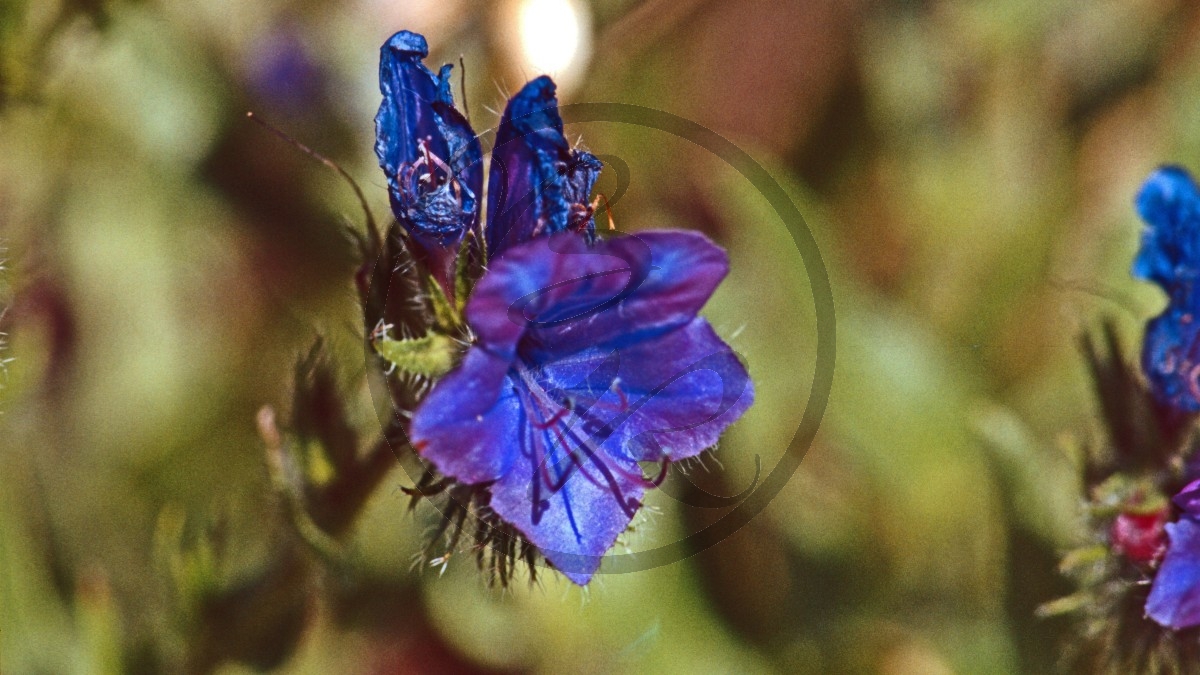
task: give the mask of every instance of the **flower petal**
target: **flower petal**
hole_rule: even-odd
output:
[[[460,366],[439,380],[414,414],[410,430],[411,441],[420,454],[434,464],[439,471],[464,483],[473,484],[494,480],[509,470],[516,456],[516,440],[523,436],[525,425],[519,399],[507,374],[509,363],[481,349],[470,349]]]
[[[529,350],[538,360],[594,346],[622,347],[637,343],[688,323],[695,317],[728,271],[728,260],[724,251],[698,232],[662,230],[604,240],[577,256],[560,254],[561,263],[550,285],[530,301],[526,314],[531,316]]]
[[[1191,482],[1187,485],[1173,498],[1173,502],[1184,511],[1187,516],[1200,516],[1200,479]]]
[[[614,470],[612,459],[600,457],[595,462],[579,449],[574,449],[577,460],[569,458],[558,437],[547,429],[530,426],[528,436],[510,471],[491,486],[491,507],[494,512],[524,535],[554,567],[577,585],[586,585],[601,563],[601,559],[627,527],[640,504],[644,489],[635,464],[627,463]],[[562,481],[562,485],[552,490],[550,483]],[[602,473],[598,462],[604,462],[607,473]]]
[[[510,360],[515,357],[516,346],[525,333],[529,322],[522,310],[520,302],[550,285],[555,277],[562,273],[558,270],[561,256],[548,248],[548,240],[542,239],[535,242],[508,250],[503,259],[492,262],[488,271],[476,284],[466,308],[466,317],[481,346]],[[586,249],[585,243],[577,237],[562,235],[563,240],[554,243],[578,253]]]
[[[398,219],[417,236],[435,237],[443,245],[449,245],[478,220],[478,199],[482,191],[482,154],[479,142],[463,116],[454,109],[449,80],[451,66],[445,65],[436,77],[421,61],[428,55],[428,44],[420,34],[400,30],[381,47],[380,68],[380,89],[383,97],[376,119],[376,155],[388,181],[392,209]],[[442,191],[426,189],[427,195],[418,195],[403,177],[404,170],[418,162],[426,152],[449,166],[460,189],[455,191],[448,176]]]
[[[438,127],[446,142],[447,152],[445,157],[455,176],[466,188],[462,195],[462,211],[471,214],[471,222],[466,225],[473,228],[478,220],[480,211],[478,202],[483,192],[483,159],[480,141],[467,120],[454,106],[450,86],[451,64],[445,64],[439,75],[439,97],[432,105]]]
[[[507,251],[481,280],[467,308],[467,316],[481,343],[499,354],[512,354],[520,341],[522,353],[532,362],[551,360],[591,347],[623,347],[645,340],[691,322],[728,271],[726,253],[700,233],[664,230],[603,240],[590,247],[577,236],[567,235],[538,239]]]
[[[754,402],[754,388],[747,371],[737,356],[715,333],[706,320],[698,318],[686,326],[658,338],[622,350],[622,360],[630,366],[622,369],[620,386],[631,403],[629,417],[616,427],[618,433],[604,446],[610,453],[642,461],[654,461],[664,457],[676,461],[694,456],[715,445],[722,432],[740,417]]]
[[[441,137],[432,108],[432,103],[438,99],[438,81],[422,61],[428,54],[428,47],[424,36],[407,31],[400,31],[392,36],[381,48],[380,61],[380,88],[383,98],[376,119],[376,152],[381,166],[390,180],[394,178],[401,165],[414,162],[419,155],[418,139],[430,137],[434,148],[445,150],[444,144],[438,147]]]
[[[563,134],[562,120],[559,115],[555,84],[550,78],[543,76],[528,82],[509,102],[497,131],[496,142],[492,152],[486,237],[490,255],[494,257],[511,247],[537,237],[566,231],[572,224],[584,231],[592,222],[589,216],[586,221],[574,222],[571,216],[573,206],[586,204],[601,166],[595,156],[582,152],[573,152]]]
[[[1200,322],[1188,307],[1189,303],[1178,304],[1173,301],[1162,314],[1150,320],[1147,324],[1142,353],[1142,367],[1157,398],[1177,409],[1191,412],[1200,411]]]
[[[1167,524],[1166,528],[1170,542],[1164,560],[1155,577],[1146,605],[1146,614],[1162,626],[1176,630],[1200,625],[1200,522],[1186,516],[1177,522]]]
[[[543,366],[539,373],[545,388],[558,398],[570,398],[574,412],[589,422],[582,429],[610,455],[630,461],[679,460],[694,456],[715,444],[722,432],[748,409],[754,400],[754,387],[746,370],[733,351],[717,336],[705,319],[697,318],[686,326],[647,341],[619,349],[592,349]]]
[[[582,232],[589,243],[595,241],[595,222],[591,208],[585,208],[589,203],[594,185],[603,169],[603,163],[592,154],[577,150],[572,152],[572,156],[567,168],[564,189],[564,194],[569,208],[567,228],[570,232]]]
[[[1136,200],[1137,210],[1147,225],[1143,230],[1141,247],[1133,265],[1133,274],[1137,277],[1155,281],[1169,291],[1176,285],[1182,283],[1190,284],[1200,276],[1200,191],[1187,171],[1179,167],[1167,166],[1156,170],[1145,182]]]

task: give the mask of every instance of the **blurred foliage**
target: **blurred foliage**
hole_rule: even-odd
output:
[[[381,431],[364,373],[367,360],[353,279],[358,203],[337,177],[244,118],[250,109],[337,161],[361,182],[377,215],[388,205],[372,152],[378,44],[400,27],[427,32],[438,62],[463,60],[471,121],[484,131],[525,76],[511,2],[355,0],[347,3],[148,0],[0,0],[0,245],[9,266],[0,274],[0,331],[8,334],[0,380],[0,668],[5,673],[240,671],[278,668],[286,672],[1043,672],[1054,669],[1068,625],[1034,617],[1034,608],[1071,590],[1055,569],[1059,552],[1078,544],[1079,444],[1100,430],[1077,336],[1109,316],[1129,345],[1162,299],[1127,275],[1139,228],[1129,203],[1140,180],[1161,161],[1200,167],[1200,12],[1184,0],[789,0],[594,2],[578,74],[561,78],[563,101],[623,101],[664,109],[704,124],[744,147],[784,184],[812,228],[831,276],[837,309],[838,365],[826,419],[799,472],[766,511],[728,541],[682,562],[632,575],[603,575],[585,592],[547,574],[536,587],[489,591],[468,560],[452,559],[443,570],[415,562],[433,518],[398,490],[416,481],[372,449]],[[791,443],[813,381],[815,321],[805,267],[767,203],[731,169],[684,140],[629,125],[591,123],[568,129],[597,154],[617,157],[630,179],[612,211],[621,230],[666,226],[700,228],[729,248],[733,271],[706,313],[751,365],[759,401],[704,463],[685,467],[699,490],[732,495],[753,480],[755,455],[769,469]],[[722,513],[684,507],[659,494],[628,546],[647,549],[709,524]],[[372,477],[352,509],[307,513],[300,483],[325,487],[351,469]],[[620,183],[612,161],[597,189],[613,197]],[[316,394],[297,396],[298,377]]]

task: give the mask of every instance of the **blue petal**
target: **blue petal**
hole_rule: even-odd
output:
[[[1134,262],[1133,273],[1137,277],[1155,281],[1169,291],[1176,285],[1182,283],[1191,284],[1200,274],[1200,191],[1187,171],[1179,167],[1168,166],[1156,170],[1145,182],[1136,200],[1137,210],[1147,225],[1143,230],[1141,248]]]
[[[660,230],[609,239],[583,251],[583,255],[569,255],[576,251],[558,246],[559,269],[550,284],[530,300],[526,312],[532,319],[524,350],[534,358],[543,359],[593,346],[624,347],[688,324],[699,312],[728,272],[728,259],[724,251],[699,232]]]
[[[441,150],[444,156],[446,148],[432,108],[433,103],[438,100],[439,81],[421,61],[428,55],[428,47],[424,36],[406,31],[400,31],[392,36],[381,48],[380,63],[380,87],[383,99],[376,117],[376,152],[380,165],[391,182],[402,165],[415,162],[419,155],[418,139],[429,138],[431,150]]]
[[[463,116],[454,108],[449,81],[451,66],[445,65],[436,77],[421,61],[428,55],[427,43],[421,35],[402,30],[393,36],[381,47],[380,70],[380,87],[383,97],[376,119],[376,154],[388,180],[392,209],[398,220],[426,246],[453,246],[464,231],[477,223],[483,174],[481,145]],[[405,177],[405,171],[424,158],[450,166],[450,175],[437,175],[440,186],[421,186],[418,181]],[[416,173],[439,173],[434,167],[426,166]]]
[[[1185,297],[1180,302],[1172,301],[1163,313],[1148,322],[1143,345],[1142,366],[1151,386],[1152,391],[1159,400],[1181,411],[1200,411],[1200,324],[1195,313],[1190,309],[1190,298]]]
[[[509,360],[515,358],[517,345],[526,332],[529,321],[522,309],[521,301],[551,285],[555,276],[559,274],[560,255],[550,247],[563,249],[568,252],[584,252],[587,245],[576,236],[563,235],[553,239],[543,239],[509,250],[501,260],[493,260],[486,274],[477,282],[466,308],[466,317],[481,346]]]
[[[627,527],[640,504],[644,488],[637,465],[630,462],[619,463],[609,458],[588,459],[579,449],[564,448],[555,434],[530,424],[521,450],[509,472],[491,487],[491,509],[520,532],[561,572],[577,585],[586,585],[599,566],[603,556]],[[582,470],[566,454],[572,451],[583,465]],[[547,484],[562,480],[562,485],[553,489]]]
[[[474,227],[479,217],[478,200],[482,197],[483,185],[483,159],[480,141],[467,120],[454,106],[450,77],[453,66],[446,63],[439,73],[438,100],[433,103],[433,109],[438,127],[446,142],[447,152],[446,159],[454,174],[466,189],[462,197],[462,210],[471,214],[470,227]]]
[[[1189,174],[1181,168],[1168,166],[1158,169],[1147,179],[1136,200],[1137,210],[1146,223],[1139,252],[1132,267],[1134,275],[1157,283],[1168,293],[1169,304],[1162,314],[1148,322],[1143,346],[1142,365],[1156,399],[1183,411],[1200,411],[1200,333],[1196,324],[1198,304],[1196,281],[1200,274],[1200,191]]]
[[[518,395],[506,374],[509,363],[475,347],[469,351],[460,366],[440,379],[413,416],[410,432],[411,441],[420,454],[434,464],[439,471],[464,483],[473,484],[494,480],[509,471],[516,456],[517,440],[526,432]]]
[[[630,404],[626,419],[615,422],[616,433],[604,446],[611,454],[641,461],[654,461],[664,458],[677,461],[694,456],[716,444],[721,434],[753,404],[754,388],[744,365],[704,319],[697,318],[686,326],[655,339],[621,350],[623,365],[619,385]]]
[[[698,318],[686,326],[638,344],[619,349],[592,349],[540,366],[538,374],[541,385],[557,399],[570,400],[572,412],[583,420],[578,433],[601,445],[608,455],[632,461],[683,460],[714,446],[722,432],[748,409],[754,398],[753,385],[744,366],[704,319]]]
[[[591,247],[574,235],[541,238],[509,250],[481,280],[467,308],[467,317],[483,345],[508,355],[519,346],[522,354],[535,362],[556,358],[590,347],[623,347],[688,324],[697,314],[729,270],[726,254],[700,233],[664,230],[604,240]]]
[[[1165,557],[1155,577],[1145,609],[1147,615],[1162,626],[1176,630],[1200,625],[1200,522],[1186,516],[1177,522],[1166,525],[1169,543]]]
[[[509,102],[497,131],[490,172],[486,236],[489,252],[494,257],[511,247],[537,237],[565,231],[573,225],[585,230],[591,222],[591,217],[572,219],[572,214],[585,206],[600,168],[599,161],[588,153],[572,152],[564,136],[553,80],[542,76],[526,84]]]

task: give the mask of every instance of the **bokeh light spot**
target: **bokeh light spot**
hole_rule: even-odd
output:
[[[530,66],[540,73],[557,74],[567,69],[575,59],[580,48],[582,33],[581,19],[574,3],[569,0],[525,0],[519,10],[519,27],[523,51]]]

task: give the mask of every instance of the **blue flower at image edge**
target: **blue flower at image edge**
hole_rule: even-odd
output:
[[[1146,605],[1146,614],[1162,626],[1177,630],[1200,625],[1200,481],[1195,481],[1183,489],[1173,500],[1184,512],[1177,522],[1166,524],[1168,544],[1164,559],[1155,576]]]
[[[412,419],[411,436],[415,448],[442,472],[466,484],[489,484],[492,511],[523,534],[560,571],[577,584],[586,584],[641,505],[642,494],[655,483],[643,475],[639,462],[667,463],[692,457],[715,444],[721,432],[751,405],[754,391],[746,371],[734,353],[697,314],[728,270],[725,253],[700,234],[675,231],[657,231],[590,244],[573,233],[540,238],[506,250],[479,283],[467,307],[467,319],[478,338],[459,368],[439,381]]]
[[[1134,276],[1157,283],[1167,293],[1169,301],[1163,313],[1148,322],[1143,346],[1142,365],[1156,398],[1175,409],[1186,412],[1200,412],[1200,316],[1200,298],[1196,294],[1196,283],[1200,275],[1200,191],[1189,174],[1179,167],[1165,167],[1156,171],[1147,179],[1136,201],[1137,210],[1145,222],[1140,249],[1133,265]]]
[[[1155,398],[1172,410],[1191,414],[1200,411],[1200,327],[1197,322],[1200,305],[1196,284],[1200,276],[1200,190],[1186,170],[1171,165],[1154,171],[1144,184],[1136,200],[1136,207],[1146,225],[1133,267],[1133,276],[1155,282],[1169,295],[1166,309],[1147,323],[1143,346],[1142,365]],[[1145,609],[1147,616],[1164,627],[1178,630],[1200,625],[1200,480],[1186,486],[1173,500],[1183,512],[1175,522],[1166,524],[1166,553],[1155,575]]]

